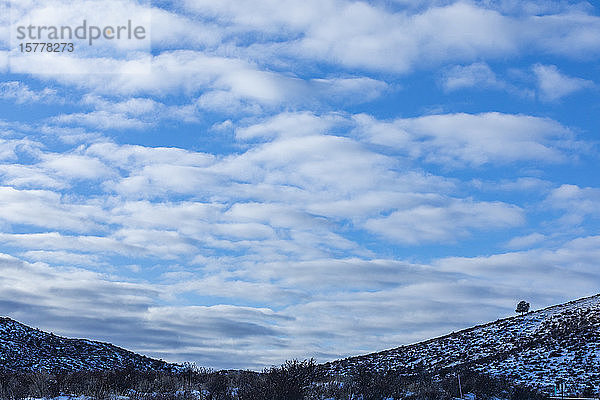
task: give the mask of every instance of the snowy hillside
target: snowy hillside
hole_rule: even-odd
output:
[[[0,372],[52,371],[113,370],[129,367],[139,371],[155,370],[156,371],[172,369],[174,365],[133,353],[110,344],[82,339],[70,339],[61,337],[35,329],[29,327],[9,318],[0,318]]]
[[[560,305],[478,326],[426,341],[376,353],[346,359],[325,364],[326,370],[333,375],[349,373],[360,366],[381,371],[392,369],[410,372],[422,368],[431,372],[464,366],[473,369],[507,377],[517,382],[544,388],[552,388],[558,379],[564,379],[570,391],[579,392],[588,387],[600,388],[600,294]]]

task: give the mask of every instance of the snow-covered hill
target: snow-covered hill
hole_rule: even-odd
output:
[[[600,388],[600,294],[526,314],[500,320],[422,342],[376,353],[335,361],[324,366],[331,375],[346,374],[360,366],[381,371],[392,369],[410,372],[422,367],[431,372],[464,366],[481,371],[511,378],[517,382],[548,389],[553,387],[558,379],[564,379],[570,393],[579,393],[587,387]]]
[[[58,336],[35,329],[8,318],[0,318],[0,372],[53,371],[114,370],[128,367],[140,371],[156,370],[155,371],[174,369],[175,365],[153,359],[131,352],[110,344],[83,339],[71,339]]]

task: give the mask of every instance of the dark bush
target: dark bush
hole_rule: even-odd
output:
[[[237,395],[240,400],[253,400],[257,399],[274,400],[302,400],[307,396],[310,391],[310,387],[317,378],[316,364],[313,359],[309,360],[305,360],[301,362],[297,360],[288,361],[280,367],[273,367],[266,370],[261,375],[247,374],[240,380],[240,384]]]

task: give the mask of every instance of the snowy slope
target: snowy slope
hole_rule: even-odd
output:
[[[110,344],[82,339],[70,339],[61,337],[29,327],[9,318],[0,318],[0,371],[10,372],[43,371],[113,370],[128,367],[141,371],[154,370],[165,370],[174,369],[174,365],[139,355]]]
[[[600,294],[529,313],[523,316],[517,316],[478,326],[426,341],[389,350],[328,363],[324,366],[330,374],[347,374],[359,366],[382,371],[393,369],[409,373],[420,366],[431,372],[464,366],[494,374],[508,377],[518,382],[544,388],[552,388],[558,378],[565,379],[571,393],[581,392],[588,384],[600,390]]]

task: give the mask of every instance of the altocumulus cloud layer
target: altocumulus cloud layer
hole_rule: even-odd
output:
[[[40,54],[38,64],[15,52],[10,43],[9,13],[2,13],[0,40],[0,313],[56,333],[106,340],[169,361],[191,361],[217,368],[261,368],[295,357],[323,361],[412,342],[513,313],[515,303],[522,298],[539,307],[598,292],[600,280],[600,184],[597,179],[599,114],[597,64],[600,53],[600,16],[592,3],[568,1],[270,1],[192,1],[149,3],[119,0],[123,9],[152,14],[152,53],[146,61],[117,52],[67,54],[58,58]],[[45,6],[35,0],[11,5],[18,16]],[[77,15],[56,15],[56,25],[80,22]]]

